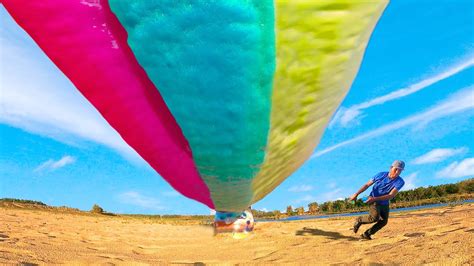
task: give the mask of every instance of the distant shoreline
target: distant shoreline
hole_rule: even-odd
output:
[[[368,211],[361,212],[354,212],[340,213],[317,215],[306,215],[292,216],[284,218],[278,219],[256,219],[256,222],[276,222],[295,221],[308,220],[329,218],[340,217],[348,217],[357,216],[361,215],[368,214]],[[391,209],[390,212],[405,212],[421,210],[427,209],[434,208],[444,207],[452,205],[460,205],[470,203],[474,203],[474,199],[468,199],[466,200],[449,202],[445,203],[439,203],[427,204],[416,206],[406,207]]]

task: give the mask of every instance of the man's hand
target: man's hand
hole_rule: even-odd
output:
[[[349,200],[353,201],[357,200],[357,196],[363,192],[375,182],[372,179],[370,180],[364,185],[354,194],[349,198]]]
[[[376,201],[375,198],[376,197],[373,197],[369,196],[366,202],[368,204],[369,204]]]
[[[358,194],[353,194],[350,198],[349,196],[349,201],[353,201],[357,200],[357,198]]]
[[[366,203],[371,203],[375,201],[379,201],[390,200],[395,197],[398,192],[399,191],[395,188],[393,188],[390,192],[389,194],[381,196],[374,198],[376,197],[370,197],[369,195],[368,201],[367,199]]]

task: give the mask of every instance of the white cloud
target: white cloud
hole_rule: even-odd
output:
[[[425,125],[434,120],[468,110],[474,108],[474,85],[461,90],[454,94],[446,100],[422,113],[414,115],[398,121],[392,122],[389,124],[363,134],[351,139],[342,142],[317,152],[310,157],[314,158],[330,152],[341,147],[388,133],[398,129],[412,125],[420,126],[421,124]]]
[[[320,196],[317,197],[319,202],[333,201],[339,199],[343,199],[343,198],[348,195],[344,195],[343,190],[340,188],[335,188],[337,189],[333,189],[330,191],[325,193]]]
[[[37,167],[34,171],[35,172],[48,171],[53,171],[75,162],[76,160],[75,158],[68,155],[67,155],[56,161],[52,159],[50,159],[44,162]]]
[[[416,172],[406,176],[404,176],[402,177],[405,182],[405,184],[401,190],[404,191],[413,189],[417,187],[416,185],[418,172]]]
[[[358,124],[360,124],[360,120],[363,117],[360,117],[361,111],[357,109],[353,109],[349,108],[342,113],[341,118],[341,124],[345,126],[351,122],[351,121],[355,121]],[[357,118],[358,118],[360,119],[356,119]]]
[[[0,4],[0,16],[2,23],[0,30],[0,40],[2,48],[0,52],[0,62],[10,62],[1,66],[0,91],[0,123],[23,129],[29,132],[49,137],[65,143],[72,144],[82,141],[91,141],[102,144],[111,148],[128,158],[137,161],[142,161],[134,150],[128,146],[116,131],[111,127],[94,107],[79,93],[73,85],[39,48],[24,31],[20,29]]]
[[[324,202],[328,201],[343,200],[346,196],[342,188],[334,188],[329,191],[319,195],[313,196],[315,195],[305,195],[293,201],[294,204],[298,204],[299,205],[304,204],[308,204],[312,202]]]
[[[429,163],[440,162],[448,158],[459,154],[463,154],[467,152],[469,148],[465,147],[461,147],[463,148],[453,149],[448,149],[444,148],[434,149],[427,153],[419,157],[415,158],[412,162],[414,164],[425,164]]]
[[[357,125],[360,124],[360,120],[367,115],[361,115],[362,113],[360,110],[353,107],[346,108],[341,106],[336,113],[333,118],[330,122],[328,127],[331,128],[336,125],[340,124],[345,127],[349,125],[349,124],[353,125]]]
[[[260,210],[258,211],[268,212],[270,211],[266,208],[261,208],[257,210]]]
[[[474,177],[474,158],[467,158],[460,162],[456,161],[451,164],[445,168],[436,173],[436,177],[441,178],[456,178],[465,177],[469,176]]]
[[[313,190],[313,187],[310,185],[295,185],[297,186],[293,186],[288,189],[289,192],[305,192]]]
[[[306,195],[293,201],[294,204],[307,204],[311,202],[316,202],[317,200],[317,198],[311,195]]]
[[[443,72],[434,75],[428,78],[404,88],[394,91],[390,93],[347,108],[342,107],[339,110],[331,121],[329,126],[331,127],[337,124],[340,124],[345,127],[355,123],[359,123],[363,116],[364,116],[362,110],[378,105],[384,104],[386,102],[398,99],[410,95],[428,87],[436,83],[452,76],[474,65],[474,57],[472,57],[459,63],[453,67]]]
[[[158,199],[153,198],[142,195],[140,193],[133,191],[129,191],[123,193],[118,196],[119,199],[122,203],[136,206],[150,210],[158,211],[161,210],[165,209],[165,208]]]

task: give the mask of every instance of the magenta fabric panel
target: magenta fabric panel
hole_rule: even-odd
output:
[[[82,94],[89,100],[108,122],[122,137],[135,150],[173,187],[185,196],[196,200],[214,209],[208,188],[199,175],[193,160],[190,148],[174,118],[171,114],[158,91],[136,60],[127,43],[127,34],[105,1],[69,0],[1,0],[5,7],[19,25],[30,35],[46,54],[71,81]]]

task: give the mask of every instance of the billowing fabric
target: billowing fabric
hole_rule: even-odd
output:
[[[329,120],[346,95],[357,73],[370,36],[388,1],[384,0],[364,1],[340,0],[317,1],[309,0],[270,0],[188,1],[52,0],[1,0],[7,10],[18,23],[132,148],[172,186],[183,195],[222,212],[240,212],[272,191],[306,161],[314,150]]]

